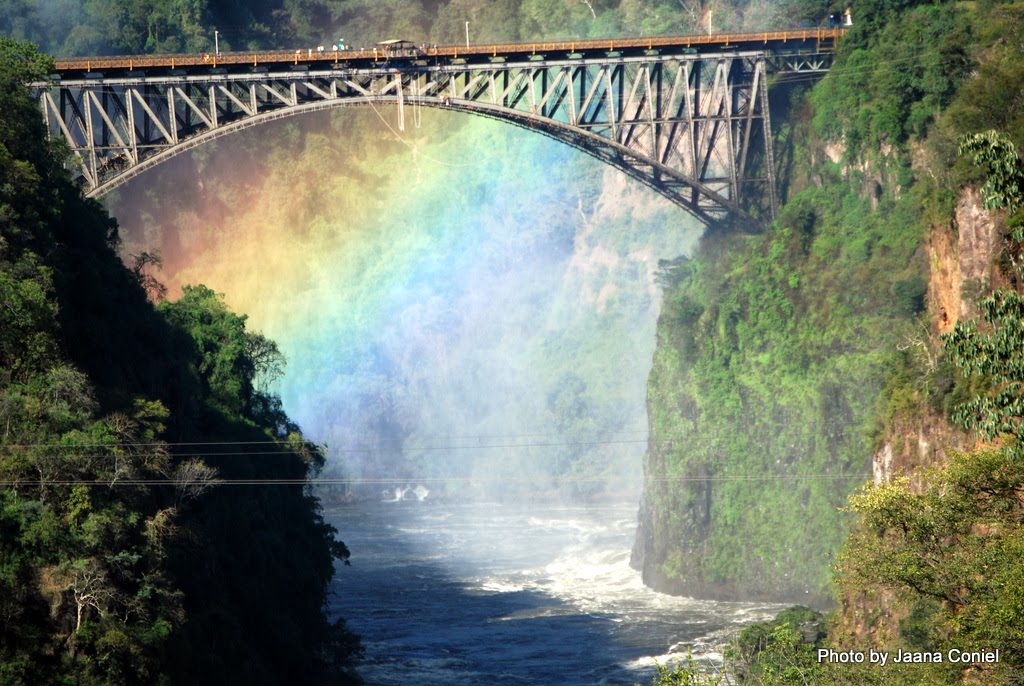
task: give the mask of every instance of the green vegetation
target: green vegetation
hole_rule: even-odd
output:
[[[1020,564],[1024,550],[1024,518],[1021,513],[1020,495],[1024,488],[1024,465],[1017,450],[983,450],[954,456],[950,463],[922,474],[929,487],[917,494],[906,479],[867,489],[851,498],[851,509],[861,516],[859,525],[847,544],[839,569],[844,588],[857,590],[894,589],[909,611],[896,641],[903,649],[947,652],[951,649],[980,652],[1000,649],[1000,663],[983,667],[985,684],[1012,683],[1024,667],[1024,571]],[[932,683],[959,683],[962,676],[957,665],[944,665],[931,677]],[[905,683],[892,674],[887,683]]]
[[[716,671],[712,665],[703,664],[688,656],[685,662],[679,662],[673,665],[655,664],[657,675],[652,683],[656,686],[718,686],[729,683],[726,675]]]
[[[887,12],[866,2],[855,5],[858,18],[876,17],[877,23],[858,22],[841,44],[843,56],[829,76],[812,93],[815,128],[829,139],[843,139],[848,160],[858,160],[868,151],[878,151],[884,146],[898,146],[925,133],[941,110],[950,103],[958,85],[973,65],[967,53],[972,35],[961,11],[954,3],[923,4],[898,12]]]
[[[843,591],[874,595],[879,587],[896,593],[892,609],[902,608],[906,616],[891,643],[895,646],[928,651],[1000,651],[999,663],[975,666],[985,684],[1017,683],[1024,667],[1024,553],[1024,456],[1020,446],[1021,390],[1024,350],[1021,338],[1024,299],[1019,291],[1003,287],[980,302],[981,322],[961,321],[944,339],[944,351],[978,392],[953,410],[953,418],[967,430],[999,443],[952,457],[949,462],[916,475],[926,486],[915,489],[907,478],[866,488],[851,498],[850,508],[861,516],[843,554],[838,578]],[[986,204],[1008,209],[1007,227],[1019,226],[1022,207],[1020,192],[1024,169],[1009,139],[990,132],[962,138],[961,150],[987,169]],[[926,677],[931,683],[959,683],[975,679],[955,664],[888,674],[886,683],[901,684]]]
[[[866,473],[869,454],[896,420],[925,410],[954,412],[961,421],[988,415],[990,422],[978,428],[991,435],[1012,432],[1021,413],[1019,368],[995,376],[991,363],[1019,350],[1019,297],[1007,292],[980,304],[987,321],[1002,320],[1001,334],[989,336],[965,325],[951,339],[957,354],[944,361],[929,336],[924,314],[928,285],[922,240],[932,225],[950,221],[959,183],[982,183],[977,171],[957,158],[958,138],[978,121],[1006,127],[1012,136],[967,140],[964,151],[979,155],[995,178],[1010,179],[1001,197],[986,189],[990,207],[1020,193],[1020,179],[1007,170],[1015,161],[1011,141],[1021,118],[1013,66],[1022,60],[1018,24],[1000,22],[1018,14],[1018,5],[992,2],[969,5],[946,3],[859,2],[853,5],[853,17],[861,19],[843,42],[834,70],[811,91],[789,93],[791,118],[783,123],[784,159],[790,159],[789,196],[776,224],[762,236],[711,236],[693,261],[665,265],[666,290],[648,396],[652,438],[644,512],[649,526],[637,549],[648,580],[668,590],[729,595],[745,591],[786,598],[828,597],[828,565],[843,540],[847,515],[838,511],[857,481],[842,476]],[[1020,262],[1019,225],[1010,219],[1000,263],[1011,266]],[[965,364],[962,355],[974,356],[973,376],[956,381],[951,363]],[[967,75],[980,68],[993,76],[987,83]],[[994,391],[981,397],[977,392],[990,380]]]
[[[920,193],[915,188],[881,198],[872,212],[872,197],[862,197],[859,183],[846,183],[828,162],[817,172],[825,179],[821,187],[808,186],[791,197],[774,228],[759,236],[712,236],[693,261],[670,268],[649,391],[653,454],[657,469],[646,488],[656,541],[665,543],[652,560],[661,562],[666,585],[685,589],[721,584],[775,597],[827,596],[829,552],[837,550],[843,538],[842,519],[836,510],[867,466],[878,394],[889,376],[893,349],[913,332],[915,319],[923,309],[925,286],[918,247],[922,237]],[[697,481],[672,482],[679,477],[700,477]]]
[[[46,684],[208,684],[353,683],[351,667],[360,645],[341,623],[329,624],[322,610],[335,559],[349,556],[302,483],[324,462],[317,448],[305,441],[274,398],[259,389],[284,362],[272,342],[245,329],[245,318],[231,313],[213,292],[197,286],[176,302],[153,307],[147,299],[146,257],[131,271],[116,256],[117,226],[94,201],[85,200],[65,176],[62,149],[47,142],[37,109],[23,84],[49,67],[48,60],[23,44],[0,38],[0,623],[0,683],[16,686]],[[297,485],[263,487],[219,484],[234,479],[290,479]]]
[[[240,50],[334,43],[343,38],[348,45],[367,46],[395,35],[419,42],[446,43],[463,42],[465,22],[470,21],[471,40],[478,42],[497,40],[537,40],[554,38],[697,33],[705,32],[713,11],[713,28],[721,31],[792,26],[794,13],[802,20],[821,21],[827,13],[823,4],[795,9],[796,2],[774,4],[740,0],[720,4],[709,0],[352,0],[341,2],[329,0],[193,0],[187,3],[162,0],[49,1],[7,0],[0,9],[0,34],[34,42],[51,53],[62,55],[211,51],[214,46],[214,28],[219,29],[221,49]]]
[[[1010,136],[992,131],[959,137],[959,152],[983,168],[985,206],[1005,209],[1002,254],[997,258],[1005,285],[978,303],[979,319],[959,322],[943,339],[942,354],[961,376],[955,384],[942,382],[942,372],[911,381],[916,372],[896,367],[885,384],[889,411],[900,396],[901,412],[927,412],[946,407],[950,418],[967,431],[993,442],[970,452],[954,453],[947,462],[886,483],[866,486],[850,497],[848,511],[855,515],[855,524],[836,565],[840,609],[832,616],[830,630],[807,632],[808,617],[790,610],[771,623],[745,628],[730,650],[729,680],[742,684],[1016,684],[1024,670],[1024,572],[1019,562],[1024,556],[1024,461],[1020,443],[1021,385],[1024,381],[1024,347],[1021,336],[1024,301],[1020,289],[1023,167]],[[814,649],[939,653],[943,661],[929,664],[850,665],[816,661]],[[951,141],[963,109],[961,92],[940,124],[939,136]],[[976,652],[999,651],[999,662],[950,662],[949,650]],[[974,19],[982,26],[1002,9],[992,5]],[[962,166],[954,170],[953,178],[980,181]],[[719,683],[720,679],[698,675],[685,683]],[[914,370],[914,361],[905,356],[896,360]],[[890,425],[894,416],[882,412],[883,423]],[[942,402],[921,404],[923,398]],[[663,677],[659,684],[677,683]]]
[[[756,624],[743,629],[727,651],[727,656],[739,683],[766,684],[798,682],[805,680],[817,668],[816,649],[822,645],[826,634],[822,614],[807,607],[797,606],[780,613],[773,621]]]

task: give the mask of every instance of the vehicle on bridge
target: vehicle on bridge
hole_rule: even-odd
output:
[[[33,84],[48,131],[66,141],[76,157],[74,167],[95,197],[178,153],[234,131],[292,115],[352,104],[394,103],[397,107],[399,131],[404,129],[404,106],[438,106],[487,116],[543,133],[597,157],[664,195],[707,225],[735,219],[753,225],[776,216],[775,182],[768,91],[771,74],[820,75],[827,71],[844,28],[837,27],[734,34],[629,37],[480,45],[426,45],[395,37],[358,50],[338,39],[338,49],[314,48],[221,54],[97,56],[57,59],[53,76]]]
[[[426,54],[424,50],[417,46],[411,41],[403,39],[389,39],[378,43],[375,52],[379,51],[386,59],[391,58],[417,58]]]
[[[654,52],[717,53],[734,48],[763,51],[779,59],[832,53],[846,27],[831,27],[743,33],[677,36],[631,37],[471,45],[418,45],[406,39],[392,39],[378,43],[372,48],[356,48],[339,39],[338,50],[267,50],[255,52],[71,57],[56,60],[56,73],[64,78],[100,73],[107,76],[139,70],[153,77],[169,75],[178,70],[195,70],[200,74],[211,68],[247,73],[257,68],[288,64],[327,65],[340,64],[367,65],[388,57],[403,58],[427,57],[438,60],[459,60],[461,64],[470,63],[488,64],[498,60],[528,59],[533,56],[566,55],[576,58],[600,57],[615,54],[625,57],[641,57]]]

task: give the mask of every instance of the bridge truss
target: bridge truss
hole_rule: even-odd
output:
[[[656,190],[708,225],[730,218],[758,224],[775,216],[776,198],[767,80],[767,67],[779,68],[770,52],[753,50],[695,54],[693,50],[669,54],[651,50],[641,54],[567,55],[562,60],[531,56],[475,62],[384,61],[289,64],[232,69],[96,72],[63,74],[48,83],[35,84],[50,134],[64,138],[77,158],[88,196],[101,196],[136,175],[178,153],[225,134],[282,117],[344,105],[387,103],[396,106],[397,127],[403,130],[407,106],[430,106],[474,113],[507,121],[548,135],[595,156]],[[813,56],[790,59],[783,69],[821,71],[828,63]]]

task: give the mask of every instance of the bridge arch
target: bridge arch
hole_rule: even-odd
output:
[[[481,115],[530,129],[582,150],[647,185],[708,225],[730,220],[754,225],[775,217],[775,185],[767,80],[768,65],[793,71],[823,71],[827,65],[820,35],[810,32],[773,38],[788,46],[782,60],[770,48],[769,34],[755,34],[759,49],[739,50],[745,35],[724,37],[725,46],[703,37],[637,40],[621,49],[606,41],[544,45],[556,54],[537,54],[537,45],[475,46],[468,57],[462,48],[438,48],[393,59],[365,51],[301,57],[301,52],[161,57],[87,58],[57,62],[58,72],[50,81],[35,84],[50,134],[64,138],[77,157],[87,194],[95,198],[179,153],[228,134],[280,118],[342,106],[379,103],[395,105],[401,129],[406,106],[429,106]],[[692,48],[694,38],[702,39],[712,53]]]
[[[730,199],[702,183],[688,179],[670,179],[673,172],[657,161],[617,143],[583,131],[574,130],[559,122],[511,116],[507,111],[485,105],[425,98],[408,98],[404,104],[410,106],[418,105],[487,117],[539,133],[584,152],[616,168],[681,206],[706,225],[716,224],[725,219],[725,212],[715,210],[726,208],[746,221],[755,221],[745,211],[734,207]],[[306,103],[291,107],[265,112],[184,138],[178,143],[142,159],[138,163],[110,175],[86,193],[90,197],[102,197],[140,174],[176,156],[209,142],[258,125],[285,118],[342,107],[382,104],[398,104],[396,96],[359,96],[342,100]],[[697,196],[716,203],[717,207],[709,211],[696,203]]]

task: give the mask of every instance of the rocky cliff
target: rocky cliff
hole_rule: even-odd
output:
[[[890,365],[924,307],[927,288],[922,233],[909,195],[861,193],[862,184],[847,182],[856,173],[824,160],[815,171],[822,181],[804,187],[790,200],[776,225],[759,236],[709,236],[693,260],[666,268],[664,301],[648,392],[650,443],[645,462],[645,492],[633,562],[649,585],[664,592],[715,598],[755,598],[821,604],[828,603],[829,562],[842,543],[844,514],[838,510],[854,487],[870,477],[870,455],[880,436],[873,422]]]
[[[1000,279],[995,263],[999,237],[999,215],[983,208],[982,196],[975,187],[966,187],[959,192],[951,222],[932,226],[925,243],[928,256],[928,298],[927,325],[903,345],[917,358],[920,366],[934,374],[941,360],[939,336],[952,330],[958,321],[976,316],[976,301]],[[909,477],[911,492],[920,493],[927,487],[924,469],[945,465],[953,451],[965,451],[979,447],[978,439],[951,424],[944,410],[922,401],[906,407],[890,419],[880,446],[872,455],[872,480],[874,484],[888,483],[899,477]],[[867,589],[844,585],[839,590],[839,604],[834,621],[833,637],[849,648],[869,649],[893,645],[901,636],[900,624],[907,622],[912,608],[891,590],[882,588]]]

